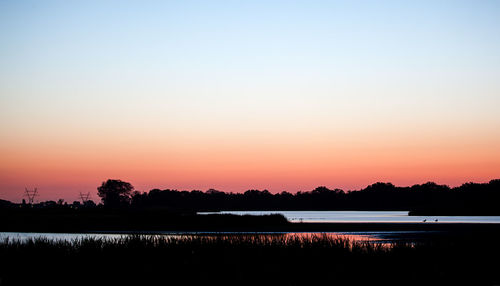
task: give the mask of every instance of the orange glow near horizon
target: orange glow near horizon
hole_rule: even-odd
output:
[[[364,139],[345,141],[319,136],[313,136],[306,139],[281,134],[277,137],[269,136],[265,139],[227,139],[208,137],[202,140],[166,142],[131,141],[127,145],[111,139],[99,143],[79,145],[75,142],[56,146],[33,146],[26,148],[13,146],[3,149],[0,181],[3,199],[21,201],[24,187],[38,187],[42,199],[54,199],[63,198],[69,201],[76,200],[79,192],[92,192],[96,201],[95,191],[98,185],[108,177],[130,181],[139,191],[148,191],[153,188],[186,190],[215,188],[224,191],[240,192],[250,189],[267,189],[273,192],[287,191],[292,192],[310,190],[318,186],[356,190],[378,181],[391,182],[397,185],[410,185],[429,181],[454,186],[470,181],[485,182],[498,177],[500,170],[500,154],[495,144],[484,144],[484,139],[453,138],[456,142],[422,141],[401,141],[406,138],[387,142],[373,135],[368,145]]]

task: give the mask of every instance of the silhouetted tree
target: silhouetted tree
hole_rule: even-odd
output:
[[[104,205],[110,207],[116,207],[128,205],[130,204],[131,196],[132,192],[134,191],[134,187],[130,183],[119,180],[108,179],[105,183],[104,181],[101,186],[97,188],[98,192],[98,196],[102,198],[101,199]]]
[[[95,202],[91,200],[88,200],[82,205],[87,208],[92,208],[96,207],[96,206]]]

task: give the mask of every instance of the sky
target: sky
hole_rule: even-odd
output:
[[[38,188],[40,200],[63,198],[70,202],[78,199],[79,192],[90,192],[97,202],[96,188],[107,178],[129,181],[140,191],[154,189],[205,190],[212,188],[224,191],[240,192],[249,189],[267,189],[272,192],[310,190],[318,186],[356,190],[378,181],[409,185],[430,181],[455,186],[469,181],[486,182],[500,175],[500,1],[275,1],[14,1],[0,0],[0,198],[20,202],[25,188]]]

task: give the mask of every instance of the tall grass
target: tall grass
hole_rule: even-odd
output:
[[[196,248],[203,247],[222,247],[259,248],[310,249],[317,248],[342,250],[352,252],[371,252],[376,251],[383,252],[387,251],[396,246],[410,247],[414,244],[406,243],[377,243],[366,241],[351,240],[348,236],[323,234],[214,234],[210,235],[124,235],[118,238],[114,237],[109,238],[95,237],[90,236],[68,240],[66,239],[55,239],[43,237],[22,239],[18,239],[6,238],[0,242],[0,249],[16,249],[18,250],[36,248],[40,249],[44,248],[65,249],[68,251],[78,251],[91,248],[104,250],[108,248],[129,250],[133,248],[138,249],[153,249],[157,250],[184,247]]]
[[[118,284],[177,283],[184,285],[310,285],[315,283],[345,285],[350,284],[421,285],[439,284],[444,285],[491,285],[500,281],[496,270],[499,265],[496,259],[500,253],[500,247],[495,243],[488,245],[479,244],[467,239],[426,241],[419,243],[399,243],[383,244],[350,240],[346,237],[331,236],[323,234],[313,235],[189,235],[183,236],[133,235],[116,238],[82,238],[69,241],[38,238],[24,240],[6,239],[0,242],[0,278],[4,285],[36,283],[65,284],[69,281],[87,284]],[[34,270],[26,271],[27,267]]]

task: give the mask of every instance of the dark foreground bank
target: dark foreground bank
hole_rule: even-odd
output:
[[[191,212],[174,212],[163,209],[107,209],[103,208],[87,209],[76,209],[60,208],[46,209],[24,208],[0,209],[0,231],[37,232],[110,232],[117,231],[121,232],[164,231],[241,231],[257,229],[270,230],[286,226],[290,224],[283,215],[249,216],[242,216],[226,214],[204,215],[197,215]]]
[[[32,240],[25,242],[0,241],[0,274],[2,285],[52,285],[56,284],[105,285],[238,285],[459,285],[494,285],[500,283],[499,266],[500,245],[496,242],[499,237],[455,237],[451,239],[439,239],[412,244],[398,243],[386,247],[374,244],[350,242],[346,240],[324,236],[291,236],[234,235],[230,236],[169,238],[154,236],[132,236],[114,240],[86,239],[71,242],[43,240]]]
[[[15,208],[11,209],[0,209],[0,232],[48,232],[71,233],[101,232],[110,233],[151,233],[174,232],[330,232],[395,231],[439,231],[457,233],[480,233],[490,235],[490,233],[500,233],[500,224],[474,223],[438,223],[434,222],[420,223],[290,223],[284,216],[279,214],[259,216],[222,214],[200,215],[189,212],[174,212],[163,209],[107,209],[103,208],[87,209],[75,209],[61,208],[47,209],[25,208]]]

